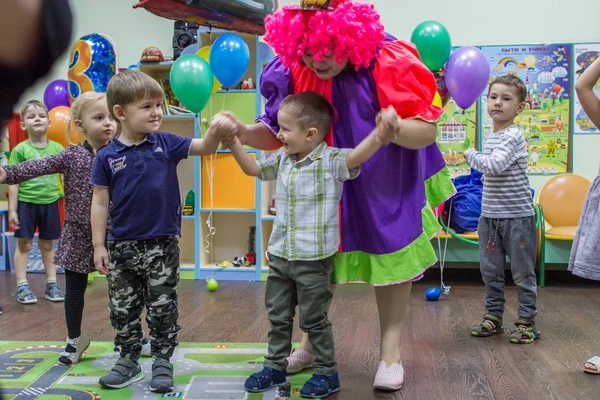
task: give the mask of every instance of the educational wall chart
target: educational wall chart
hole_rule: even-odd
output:
[[[469,109],[464,110],[457,106],[451,98],[444,108],[444,113],[438,122],[438,130],[436,140],[446,162],[447,166],[452,178],[461,175],[469,175],[470,169],[463,155],[464,150],[473,147],[477,147],[477,101]]]
[[[553,174],[569,172],[571,168],[570,152],[571,136],[569,131],[571,96],[571,69],[572,46],[568,44],[550,44],[542,45],[486,46],[480,48],[488,58],[491,69],[490,81],[497,76],[512,74],[521,78],[527,87],[526,110],[516,118],[516,123],[520,124],[528,143],[529,159],[528,172],[534,174]],[[487,112],[487,90],[482,97],[482,122],[481,131],[483,144],[493,129],[492,121]]]
[[[592,44],[574,44],[573,55],[574,60],[573,67],[573,87],[579,77],[600,55],[600,43],[594,43]],[[600,133],[597,127],[594,126],[588,116],[582,108],[577,97],[576,91],[574,93],[573,106],[574,134],[596,134]],[[595,94],[600,97],[600,79],[594,89]]]

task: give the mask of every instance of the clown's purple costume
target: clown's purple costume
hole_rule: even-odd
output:
[[[277,114],[280,102],[288,95],[309,90],[322,94],[333,106],[336,116],[326,143],[339,147],[354,147],[374,129],[378,112],[392,105],[400,118],[398,135],[394,143],[382,148],[364,164],[359,179],[345,183],[341,204],[341,248],[336,257],[334,280],[338,282],[362,281],[375,286],[381,329],[381,358],[374,384],[378,389],[398,390],[403,384],[403,369],[400,358],[400,346],[403,323],[410,293],[410,284],[402,284],[419,278],[427,268],[437,261],[430,239],[440,228],[430,207],[440,204],[455,192],[441,153],[434,141],[435,123],[444,111],[432,104],[436,90],[435,77],[422,63],[414,46],[385,34],[373,5],[340,0],[302,0],[302,8],[287,6],[267,18],[265,40],[279,55],[263,71],[260,83],[261,93],[266,98],[265,113],[257,119],[258,124],[244,127],[238,122],[238,133],[243,143],[262,149],[271,149],[281,145],[274,135],[279,129]],[[288,373],[295,372],[311,364],[306,335],[300,349],[288,359]],[[302,357],[300,368],[289,368]]]

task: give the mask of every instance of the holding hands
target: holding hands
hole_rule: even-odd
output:
[[[377,141],[383,145],[387,145],[396,140],[401,133],[402,129],[402,119],[398,115],[394,107],[390,106],[382,111],[377,115],[376,121],[377,131],[376,137]]]
[[[218,136],[223,148],[229,148],[242,135],[245,128],[245,125],[238,120],[232,113],[224,111],[215,115],[209,126],[209,131]]]

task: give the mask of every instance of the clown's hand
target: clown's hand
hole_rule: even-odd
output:
[[[382,145],[387,145],[393,141],[400,133],[402,120],[397,114],[394,107],[390,106],[378,114],[376,121],[377,123],[377,139]]]

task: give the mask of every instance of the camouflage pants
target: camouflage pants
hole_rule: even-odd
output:
[[[177,333],[181,327],[177,325],[178,309],[177,286],[179,279],[179,253],[178,240],[175,236],[155,239],[138,240],[108,241],[108,248],[110,269],[107,277],[109,292],[109,308],[111,322],[116,333],[115,344],[122,357],[138,361],[141,351],[142,329],[141,316],[145,304],[147,309],[146,320],[149,326],[152,352],[153,357],[169,360],[178,344]]]

